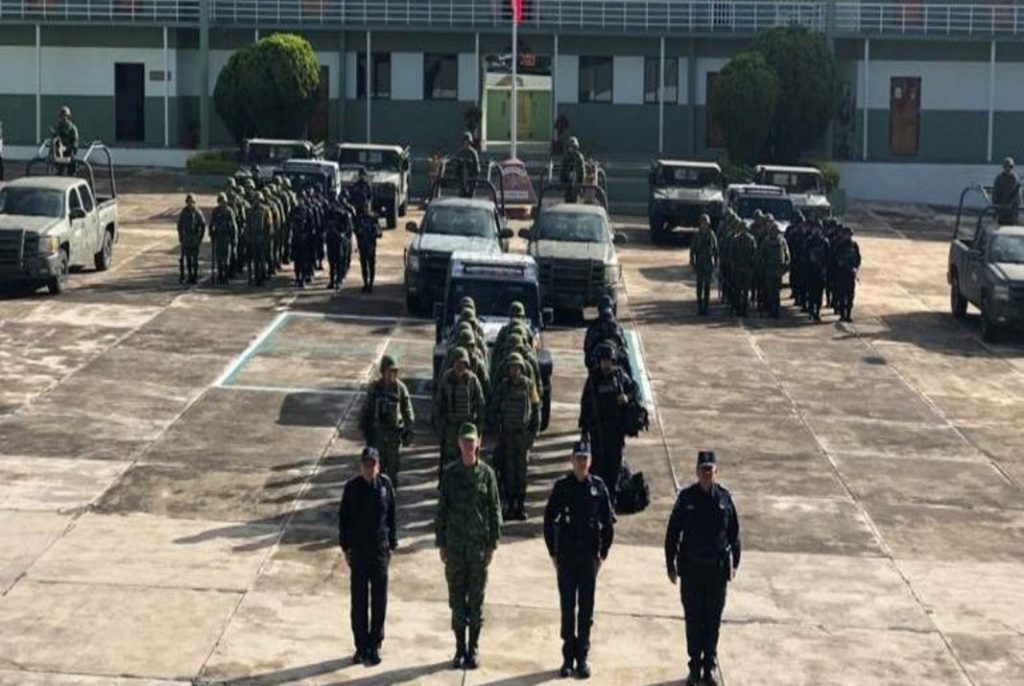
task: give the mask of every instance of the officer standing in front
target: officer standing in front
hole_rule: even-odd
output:
[[[700,451],[697,460],[697,482],[679,492],[669,520],[665,541],[665,557],[669,579],[674,585],[678,577],[685,618],[689,673],[686,686],[696,686],[703,679],[708,686],[718,686],[717,646],[728,581],[734,579],[740,560],[741,550],[738,515],[729,491],[718,483],[717,459],[714,451]]]
[[[464,423],[459,434],[459,460],[446,468],[442,479],[435,525],[436,543],[445,569],[456,649],[452,668],[476,669],[479,665],[478,643],[483,621],[483,607],[488,567],[498,544],[502,523],[497,482],[493,470],[479,459],[479,436],[475,424]]]
[[[350,570],[351,608],[351,623],[356,649],[352,662],[372,666],[381,663],[379,651],[383,639],[387,600],[388,568],[391,554],[398,546],[395,514],[395,494],[390,479],[380,473],[378,450],[368,446],[363,449],[361,456],[360,474],[349,480],[345,485],[339,509],[339,542]]]
[[[547,503],[544,516],[544,534],[546,546],[557,571],[561,613],[561,630],[563,662],[559,672],[560,677],[566,678],[572,675],[574,660],[578,677],[586,679],[591,675],[588,659],[596,586],[596,578],[613,542],[615,520],[608,490],[602,478],[590,474],[591,456],[589,444],[581,441],[573,445],[572,472],[556,481]]]

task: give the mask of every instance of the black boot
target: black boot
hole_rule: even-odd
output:
[[[574,661],[574,652],[572,643],[563,641],[562,653],[563,655],[563,662],[559,672],[559,678],[567,678],[572,677]]]
[[[689,663],[689,673],[685,683],[688,686],[699,686],[701,679],[701,674],[700,665],[697,661],[691,660]]]
[[[456,653],[451,664],[453,669],[462,669],[466,658],[466,642],[465,629],[455,631],[456,643]]]
[[[577,655],[576,666],[576,674],[579,679],[589,679],[591,675],[591,670],[587,658],[587,653],[582,651]]]
[[[721,675],[718,670],[718,664],[715,660],[711,660],[704,663],[704,682],[705,686],[717,686],[721,681]]]
[[[480,627],[471,627],[469,631],[469,641],[466,654],[464,661],[464,667],[469,670],[474,670],[478,668],[480,664],[478,647],[478,643],[480,631]]]

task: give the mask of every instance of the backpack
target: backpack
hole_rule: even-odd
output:
[[[650,419],[648,411],[646,407],[633,397],[623,410],[622,421],[622,430],[628,436],[633,437],[637,437],[641,431],[645,432],[649,429],[650,423]]]
[[[615,501],[615,511],[624,514],[631,514],[640,512],[646,509],[650,502],[650,490],[642,471],[632,472],[627,462],[623,459],[618,485],[618,491]]]

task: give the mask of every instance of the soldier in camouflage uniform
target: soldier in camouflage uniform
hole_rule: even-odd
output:
[[[433,418],[436,430],[441,440],[439,471],[443,471],[446,465],[458,459],[458,439],[460,427],[468,422],[480,427],[486,416],[486,401],[480,381],[470,368],[471,362],[468,352],[464,349],[457,347],[452,369],[443,374],[437,388],[434,399]]]
[[[247,246],[246,255],[247,259],[248,283],[262,286],[266,277],[266,262],[264,258],[270,221],[270,216],[262,197],[259,193],[253,193],[251,202],[246,220],[247,230]]]
[[[574,136],[569,139],[567,148],[561,163],[560,179],[565,188],[565,202],[574,203],[578,201],[580,193],[580,185],[584,183],[586,163],[580,148],[578,139]]]
[[[507,363],[507,376],[498,383],[491,403],[492,413],[491,425],[497,431],[498,439],[497,453],[502,459],[501,472],[506,519],[526,520],[525,505],[527,466],[529,459],[529,451],[539,429],[540,421],[540,397],[535,383],[525,374],[526,362],[520,353],[514,352],[509,355]]]
[[[702,214],[699,219],[699,229],[693,239],[690,249],[690,264],[696,275],[698,314],[707,315],[709,311],[711,280],[719,260],[718,243],[716,235],[711,231],[710,217],[706,214]]]
[[[441,372],[442,376],[453,367],[457,351],[461,349],[467,351],[470,361],[470,370],[478,377],[485,398],[489,398],[491,393],[491,375],[483,352],[478,347],[478,340],[469,327],[460,329],[455,340],[456,347],[452,348],[446,357]]]
[[[479,665],[478,643],[483,621],[483,607],[488,568],[500,537],[502,522],[497,484],[493,470],[479,459],[479,437],[475,424],[465,423],[458,427],[459,460],[446,467],[440,490],[440,495],[435,525],[436,542],[445,571],[452,617],[452,627],[456,640],[456,653],[452,664],[455,669],[476,669]]]
[[[236,240],[237,229],[235,216],[228,204],[226,195],[222,193],[217,196],[217,206],[211,214],[210,231],[216,276],[216,283],[227,284],[230,278],[230,256]]]
[[[757,244],[754,238],[743,223],[740,223],[738,232],[734,233],[729,242],[730,276],[732,283],[732,303],[737,316],[746,317],[750,295],[750,291],[756,259]]]
[[[790,253],[785,239],[773,226],[771,231],[767,232],[764,241],[759,245],[758,260],[762,282],[762,288],[764,311],[773,318],[779,317],[780,311],[780,293],[782,286],[782,277],[790,265]]]
[[[186,205],[181,212],[177,224],[177,228],[180,245],[179,270],[179,283],[186,283],[186,275],[188,284],[196,284],[198,279],[198,270],[199,252],[206,229],[205,220],[201,212],[196,206],[195,197],[189,193],[186,198]]]
[[[381,460],[381,469],[397,489],[401,458],[401,447],[409,445],[412,438],[412,429],[415,419],[410,395],[406,386],[399,378],[400,367],[391,355],[383,355],[380,365],[381,377],[370,385],[367,394],[367,400],[361,422],[361,427],[367,443],[379,452]]]

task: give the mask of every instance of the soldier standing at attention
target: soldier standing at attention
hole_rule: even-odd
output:
[[[706,214],[702,214],[699,219],[699,229],[693,239],[690,249],[690,264],[696,275],[698,314],[707,315],[709,311],[711,281],[719,260],[718,243],[716,235],[711,231],[710,217]]]
[[[199,251],[206,229],[205,220],[201,212],[196,206],[195,197],[189,193],[186,197],[186,205],[180,213],[177,225],[177,229],[181,248],[179,262],[179,283],[185,283],[187,276],[187,283],[196,285],[198,278],[198,269]]]
[[[773,224],[765,236],[764,242],[759,246],[759,262],[762,281],[762,291],[764,303],[764,308],[768,315],[774,318],[778,318],[780,314],[780,293],[782,285],[782,277],[790,263],[790,255],[786,241],[783,235],[776,230]]]
[[[597,347],[598,366],[592,370],[585,384],[581,399],[579,426],[583,433],[587,435],[594,452],[594,471],[604,480],[614,504],[621,467],[625,436],[623,429],[623,413],[635,392],[635,384],[615,363],[615,348],[610,342],[604,342]]]
[[[399,378],[400,367],[391,355],[383,355],[380,365],[380,378],[370,385],[361,425],[367,444],[375,448],[381,456],[381,468],[397,490],[400,467],[400,451],[402,446],[410,444],[415,417],[408,389]]]
[[[817,223],[812,223],[804,245],[805,257],[805,272],[807,288],[807,310],[810,318],[816,321],[820,321],[820,314],[830,251],[830,244],[824,234],[821,226]]]
[[[79,132],[72,119],[71,111],[68,106],[62,106],[59,111],[58,119],[53,131],[63,147],[63,159],[67,161],[55,165],[57,175],[75,176],[77,171],[76,162],[76,157],[79,147]],[[51,153],[56,154],[56,150]]]
[[[992,202],[996,209],[997,218],[1000,225],[1011,225],[1016,224],[1020,201],[1020,181],[1014,170],[1015,163],[1012,157],[1008,157],[1004,160],[1001,173],[997,176],[993,184],[992,195]]]
[[[675,584],[678,577],[685,617],[689,675],[686,681],[687,686],[700,684],[703,673],[704,684],[714,686],[718,684],[717,646],[728,581],[733,580],[740,561],[741,549],[738,516],[729,492],[718,483],[717,461],[714,451],[701,451],[698,455],[696,473],[698,482],[679,492],[668,523],[665,541],[665,558],[669,580]]]
[[[259,192],[253,192],[252,199],[246,220],[247,228],[246,234],[247,240],[248,284],[262,286],[266,277],[266,261],[264,257],[265,245],[265,238],[268,233],[270,219],[262,197]]]
[[[498,434],[498,444],[497,453],[502,456],[501,472],[503,477],[505,512],[505,519],[526,520],[525,505],[527,468],[530,450],[540,426],[540,397],[534,381],[525,374],[526,362],[522,355],[514,352],[510,354],[507,363],[507,377],[501,380],[495,392],[491,405],[493,414],[492,423]]]
[[[496,478],[491,468],[479,459],[479,437],[474,424],[466,423],[460,427],[458,444],[460,459],[447,467],[442,481],[435,525],[436,543],[445,568],[456,648],[453,669],[476,669],[479,665],[478,643],[483,621],[483,607],[488,568],[500,537],[502,522]]]
[[[347,218],[339,198],[328,203],[325,219],[325,231],[326,253],[329,269],[329,281],[326,289],[331,290],[339,290],[342,284],[341,270],[343,257],[344,225]]]
[[[216,283],[223,284],[228,283],[230,276],[230,254],[236,238],[237,228],[233,212],[228,205],[226,195],[222,193],[217,195],[217,206],[211,213],[210,230],[216,276]]]
[[[388,568],[391,554],[398,546],[395,511],[395,492],[387,476],[380,474],[379,455],[376,449],[367,446],[361,453],[360,474],[350,479],[345,485],[339,509],[339,542],[350,570],[350,617],[356,650],[352,662],[373,666],[381,662],[379,651],[384,635],[388,582]]]
[[[577,676],[584,679],[590,676],[588,657],[598,571],[612,546],[615,519],[607,487],[601,478],[590,474],[591,457],[589,445],[579,441],[573,446],[572,472],[557,480],[549,497],[544,513],[544,537],[548,552],[556,568],[561,612],[561,630],[563,662],[558,675],[563,678],[571,677],[575,660]]]
[[[457,154],[456,159],[458,166],[458,176],[460,184],[460,197],[469,198],[473,197],[477,178],[480,174],[480,162],[479,155],[475,147],[472,133],[468,131],[463,134],[462,146]]]
[[[861,264],[861,256],[859,247],[854,239],[852,230],[848,227],[841,227],[833,254],[836,289],[835,298],[840,321],[852,322],[852,311],[854,300],[857,275]]]
[[[585,174],[585,159],[580,149],[578,139],[573,135],[568,142],[568,146],[562,160],[561,169],[561,181],[565,186],[565,202],[577,203],[580,191],[579,186],[584,182]]]
[[[740,222],[738,226],[739,230],[731,238],[729,243],[730,275],[733,287],[733,296],[732,303],[737,315],[743,317],[747,316],[747,310],[750,297],[750,290],[755,266],[757,246],[756,241],[744,223]]]
[[[441,440],[439,471],[442,475],[447,464],[458,461],[459,451],[459,431],[466,422],[474,425],[474,430],[486,418],[486,403],[482,387],[478,378],[470,369],[470,357],[464,348],[456,348],[452,369],[443,374],[434,397],[433,418],[437,432]]]
[[[357,239],[363,285],[362,292],[372,292],[375,277],[376,257],[376,248],[380,230],[378,222],[372,211],[369,200],[356,205],[357,213],[355,231]]]

